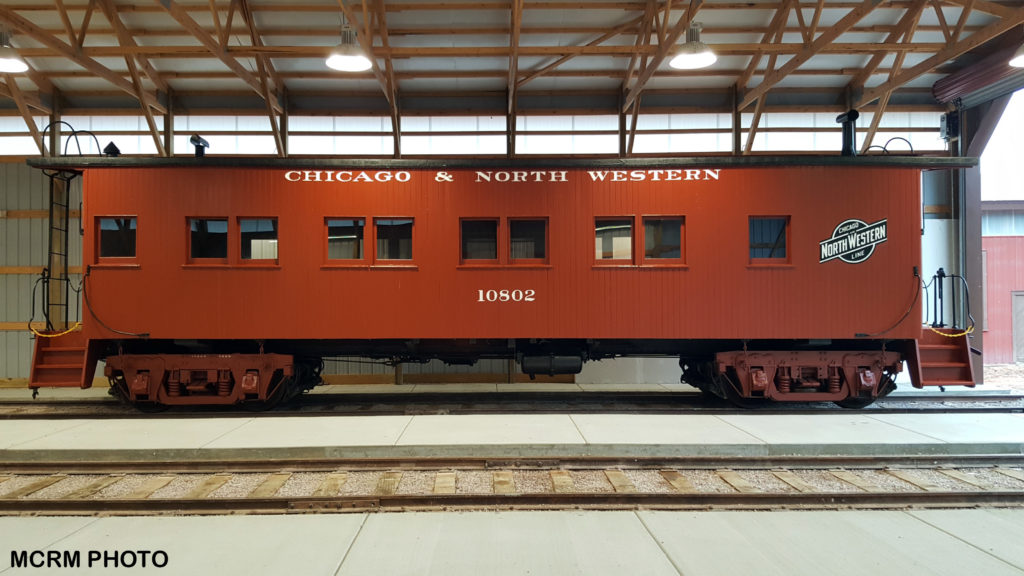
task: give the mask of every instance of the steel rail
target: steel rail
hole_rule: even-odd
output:
[[[960,467],[1024,466],[1024,454],[991,454],[975,455],[931,454],[921,455],[881,454],[858,456],[798,456],[776,455],[752,456],[616,457],[491,458],[441,457],[419,458],[294,458],[234,460],[123,461],[4,461],[0,451],[0,472],[14,474],[115,474],[192,473],[321,472],[340,470],[356,471],[415,470],[494,470],[501,469],[534,470],[566,469],[573,470],[595,470],[623,467],[654,470],[663,468],[761,470],[778,468],[793,469],[882,469]]]
[[[947,508],[987,506],[996,507],[1024,507],[1024,493],[1008,491],[983,492],[805,493],[702,493],[698,494],[626,493],[567,494],[563,493],[413,495],[313,497],[190,499],[100,500],[14,499],[0,501],[0,514],[62,515],[67,514],[139,515],[160,513],[182,515],[238,513],[298,513],[396,511],[431,509],[639,509],[694,510],[730,509],[830,509],[845,508],[896,509],[932,507]]]

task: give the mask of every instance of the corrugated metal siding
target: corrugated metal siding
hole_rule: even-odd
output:
[[[0,218],[0,267],[40,267],[46,265],[47,251],[48,220],[44,218]],[[22,163],[0,163],[0,211],[48,210],[49,181],[42,171],[33,169]],[[0,322],[26,323],[33,316],[31,308],[32,292],[37,276],[33,274],[0,274]],[[0,330],[0,378],[25,378],[29,376],[33,341],[31,334],[26,330]],[[79,221],[72,218],[69,239],[69,266],[81,265],[81,238],[76,232],[79,228]],[[81,179],[73,182],[70,209],[78,210],[81,198]],[[37,302],[35,316],[36,321],[42,321],[41,302]],[[72,280],[76,286],[79,278],[73,275]],[[75,315],[76,310],[73,306],[70,314]]]
[[[983,237],[981,245],[987,256],[986,300],[988,325],[984,335],[984,354],[985,363],[997,364],[1013,362],[1012,292],[1017,291],[1024,291],[1024,265],[1020,265],[1024,258],[1024,237]]]

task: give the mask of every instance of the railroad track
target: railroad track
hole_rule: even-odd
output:
[[[33,470],[0,467],[0,514],[130,514],[274,513],[432,509],[555,509],[578,508],[613,509],[655,508],[660,509],[901,508],[920,507],[1024,506],[1024,456],[994,457],[892,458],[887,462],[867,458],[762,460],[694,459],[675,461],[617,461],[593,459],[542,461],[463,461],[265,462],[216,467],[214,463],[188,464],[194,469],[98,465],[90,471],[59,463],[37,464]]]
[[[753,411],[735,408],[727,402],[705,398],[698,393],[676,392],[615,393],[595,392],[579,393],[491,392],[490,393],[310,394],[266,412],[254,413],[238,407],[175,407],[163,412],[145,414],[112,398],[45,400],[0,400],[0,418],[36,419],[49,418],[77,418],[110,419],[129,417],[162,418],[205,417],[249,418],[261,414],[283,417],[303,417],[355,415],[465,414],[516,413],[622,413],[675,414],[683,412],[718,414],[745,414]],[[862,410],[866,413],[993,413],[1024,412],[1024,395],[951,395],[889,396]],[[759,414],[815,414],[852,412],[829,403],[772,404],[754,411]]]

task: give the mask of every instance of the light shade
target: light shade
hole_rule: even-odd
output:
[[[693,22],[687,32],[687,41],[681,45],[669,64],[671,68],[688,70],[704,68],[713,64],[717,61],[717,57],[711,49],[700,40],[701,23]]]
[[[335,70],[346,72],[358,72],[367,70],[371,68],[372,64],[370,60],[363,52],[357,44],[355,32],[350,27],[345,27],[342,31],[342,42],[331,52],[326,61],[327,66]]]
[[[11,46],[9,32],[5,30],[0,30],[0,73],[20,73],[28,70],[28,66]]]
[[[1010,58],[1009,65],[1011,66],[1020,68],[1024,68],[1024,44],[1022,44],[1016,51],[1011,59]]]

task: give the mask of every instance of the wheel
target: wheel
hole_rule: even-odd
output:
[[[109,384],[109,389],[108,393],[119,400],[123,404],[130,406],[142,413],[157,413],[165,411],[170,407],[161,403],[149,402],[134,402],[130,400],[130,396],[124,376],[122,372],[116,372],[114,375],[108,378]]]
[[[769,401],[762,398],[750,398],[742,396],[730,377],[726,374],[718,374],[713,376],[718,389],[722,391],[729,402],[735,406],[742,409],[755,409],[764,407]]]
[[[852,397],[833,402],[842,408],[851,409],[862,409],[874,403],[876,399],[875,397]]]
[[[256,401],[242,402],[241,407],[246,410],[253,412],[269,411],[281,403],[289,389],[291,389],[294,381],[293,378],[281,378],[277,380],[278,384],[273,390],[265,401]]]
[[[878,398],[882,398],[886,396],[896,389],[896,385],[894,380],[890,374],[883,372],[879,389],[879,394],[875,397],[852,397],[833,402],[838,406],[848,409],[862,409],[874,403]]]

